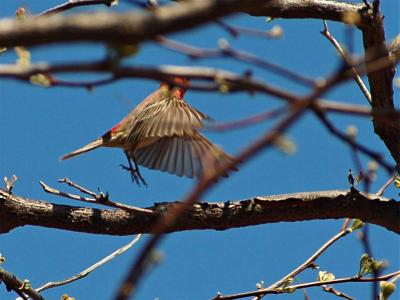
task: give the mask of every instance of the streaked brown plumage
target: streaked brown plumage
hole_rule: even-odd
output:
[[[123,149],[128,158],[133,179],[139,184],[139,179],[145,183],[140,174],[137,164],[151,169],[155,169],[190,178],[200,176],[209,168],[217,168],[230,161],[231,157],[199,133],[197,129],[204,127],[203,120],[208,119],[207,115],[193,108],[183,99],[188,82],[185,78],[176,77],[172,80],[181,86],[176,86],[161,82],[160,88],[151,94],[114,127],[103,135],[87,145],[63,156],[62,160],[90,151],[99,147],[117,147]],[[135,163],[135,169],[132,168],[129,158]]]

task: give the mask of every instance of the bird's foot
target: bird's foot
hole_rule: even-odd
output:
[[[130,165],[131,166],[126,166],[122,164],[120,164],[123,170],[129,171],[131,175],[132,181],[133,182],[137,184],[139,187],[142,184],[147,187],[147,183],[146,182],[142,176],[138,168],[134,168]]]

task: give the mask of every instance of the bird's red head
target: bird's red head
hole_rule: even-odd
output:
[[[179,98],[183,98],[184,95],[188,88],[189,84],[189,80],[185,77],[175,76],[176,77],[171,77],[171,81],[167,82],[162,82],[159,87],[168,87],[171,91],[173,96],[175,96]]]

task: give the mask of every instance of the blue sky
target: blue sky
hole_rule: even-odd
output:
[[[158,83],[150,80],[122,80],[111,85],[96,88],[92,91],[57,87],[48,89],[12,80],[1,79],[0,84],[0,127],[4,129],[0,142],[0,177],[18,175],[18,180],[13,193],[31,198],[78,206],[83,205],[45,194],[37,183],[41,180],[52,186],[69,190],[57,183],[57,179],[66,177],[93,190],[108,191],[112,200],[138,206],[151,206],[154,202],[177,201],[187,194],[194,181],[141,168],[149,187],[140,188],[131,183],[129,175],[120,169],[119,164],[126,162],[122,151],[114,149],[101,149],[64,162],[57,160],[60,156],[92,140],[113,126],[148,94],[158,87]],[[148,275],[139,289],[136,299],[209,299],[219,291],[225,294],[253,290],[257,282],[273,283],[297,266],[339,230],[342,220],[330,220],[295,223],[270,224],[221,232],[211,231],[194,231],[170,234],[159,248],[164,257],[163,262]],[[330,136],[310,113],[304,117],[288,134],[297,144],[297,153],[288,156],[275,149],[263,152],[241,166],[239,171],[209,191],[202,200],[211,201],[241,200],[249,197],[284,193],[348,188],[347,170],[354,167],[348,147]],[[34,287],[71,276],[129,241],[132,237],[99,236],[35,227],[24,227],[0,236],[0,251],[7,259],[4,267],[22,278],[28,278]],[[202,28],[169,36],[177,40],[201,47],[215,47],[221,37],[227,39],[232,47],[248,51],[308,76],[316,77],[325,76],[334,70],[340,61],[333,48],[321,35],[322,22],[317,20],[276,20],[268,24],[264,18],[239,15],[225,19],[230,24],[267,30],[278,24],[284,31],[284,37],[275,41],[243,36],[234,39],[216,25],[207,25]],[[224,94],[189,91],[186,97],[190,104],[219,121],[235,120],[278,106],[280,102],[264,95]],[[110,299],[145,239],[137,246],[87,277],[67,286],[46,291],[43,295],[50,299],[58,299],[64,292],[78,299]],[[135,57],[125,63],[139,66],[164,64],[213,66],[241,73],[250,67],[227,59],[192,61],[177,53],[146,43]],[[364,251],[355,234],[340,241],[318,260],[321,269],[331,271],[338,277],[354,275],[358,270],[358,259]],[[66,44],[32,49],[32,60],[54,62],[87,60],[104,57],[104,46],[88,44]],[[224,133],[206,132],[207,137],[230,153],[237,153],[270,127],[272,123],[262,123],[255,126]],[[398,270],[400,266],[398,237],[384,229],[371,225],[372,251],[378,259],[386,259],[390,263],[387,272]],[[350,125],[357,125],[360,141],[383,153],[387,159],[391,159],[379,138],[374,136],[370,119],[338,116],[331,116],[338,128],[344,130]],[[0,17],[13,17],[16,9],[22,4],[34,15],[61,2],[48,0],[36,1],[24,0],[3,2]],[[350,103],[367,104],[354,82],[349,82],[326,94],[324,98]],[[387,39],[391,40],[399,31],[399,3],[395,1],[382,1]],[[302,86],[251,66],[257,77],[296,93],[306,93]],[[337,287],[358,299],[367,299],[370,289],[357,283]],[[345,32],[343,26],[329,22],[331,31],[339,40],[343,40]],[[315,288],[309,290],[311,299],[337,299]],[[11,50],[0,56],[0,63],[14,63],[17,57]],[[381,170],[372,190],[377,190],[388,178]],[[317,272],[307,271],[299,279],[303,281],[316,280]],[[355,51],[362,52],[360,33],[355,32]],[[0,299],[15,299],[2,285],[0,292]],[[275,296],[281,299],[304,299],[300,292],[292,295]],[[62,78],[81,80],[91,78],[86,75],[69,75]],[[387,193],[387,197],[395,197],[398,193],[392,186]],[[120,9],[132,9],[121,1]],[[398,100],[398,89],[394,93]]]

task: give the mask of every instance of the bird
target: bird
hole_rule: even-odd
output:
[[[139,165],[152,169],[190,178],[199,178],[205,174],[229,164],[233,161],[233,157],[211,142],[198,131],[205,126],[205,122],[211,120],[207,115],[192,107],[185,101],[184,96],[189,86],[189,81],[186,77],[174,76],[161,83],[159,88],[148,96],[116,125],[92,142],[59,158],[65,160],[100,147],[112,147],[121,148],[127,157],[129,166],[120,165],[131,173],[132,181],[138,184],[148,185],[140,172]],[[228,174],[226,170],[222,175],[227,178]],[[229,170],[238,170],[233,165]]]

